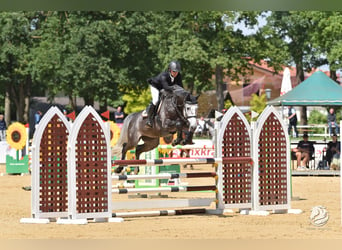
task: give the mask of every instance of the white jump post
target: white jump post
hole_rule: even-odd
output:
[[[124,208],[129,209],[136,208],[137,203],[127,202],[112,204],[112,179],[131,178],[135,177],[112,177],[111,170],[110,134],[108,128],[92,107],[86,106],[78,116],[71,127],[63,115],[57,108],[51,108],[43,118],[38,129],[35,133],[32,148],[32,219],[22,219],[22,223],[47,223],[53,219],[59,223],[78,224],[85,224],[90,219],[110,221],[123,221],[119,217],[112,218],[113,211],[117,214],[117,209]],[[216,173],[207,173],[202,176],[198,173],[179,174],[178,177],[191,178],[216,177],[216,184],[210,186],[176,187],[152,189],[148,191],[184,192],[188,191],[209,190],[216,192],[216,198],[207,198],[202,201],[196,202],[190,199],[153,201],[149,204],[141,202],[137,205],[144,209],[153,206],[157,208],[163,208],[166,204],[173,207],[186,206],[210,205],[214,201],[217,205],[212,213],[221,213],[225,210],[237,208],[251,214],[268,211],[290,211],[289,152],[289,142],[285,127],[282,120],[273,107],[266,108],[252,129],[245,117],[237,107],[232,107],[226,112],[221,121],[215,124],[216,132],[215,158],[183,159],[133,160],[122,161],[116,160],[114,164],[128,165],[132,164],[149,166],[154,165],[183,164],[216,164]],[[139,189],[116,189],[115,193],[119,194],[133,192],[139,192]],[[172,212],[168,210],[160,210],[159,214],[175,214],[185,212],[183,208],[177,212]],[[166,177],[161,175],[149,177],[153,178]],[[176,176],[167,175],[172,178]]]

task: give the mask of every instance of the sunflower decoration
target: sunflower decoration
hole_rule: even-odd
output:
[[[20,150],[24,148],[26,144],[27,137],[27,133],[26,129],[24,125],[18,122],[13,122],[8,128],[6,134],[7,132],[7,134],[6,138],[9,145],[13,148],[17,150]]]
[[[109,121],[110,125],[110,139],[111,137],[110,145],[113,147],[117,142],[119,138],[121,129],[120,128],[117,124],[112,121]]]

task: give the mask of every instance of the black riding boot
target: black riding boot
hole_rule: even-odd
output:
[[[151,127],[153,127],[153,120],[155,112],[155,105],[152,103],[150,103],[149,106],[148,105],[146,112],[147,110],[148,117],[146,122],[146,126]]]

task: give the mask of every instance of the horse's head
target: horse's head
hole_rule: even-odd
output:
[[[164,94],[165,98],[170,97],[172,100],[172,102],[175,106],[176,111],[183,121],[185,123],[189,125],[189,130],[193,132],[196,128],[197,126],[197,122],[196,118],[197,116],[198,102],[197,100],[199,96],[194,96],[192,95],[181,87],[177,85],[175,85],[170,88],[172,88],[172,92],[163,91],[163,96]]]
[[[198,105],[198,101],[197,101],[199,96],[194,96],[189,93],[186,97],[183,109],[183,113],[184,117],[188,120],[189,124],[189,130],[192,132],[196,129],[197,125],[197,118],[196,120],[197,115]]]

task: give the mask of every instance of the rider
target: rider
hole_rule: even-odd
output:
[[[149,105],[146,110],[148,115],[148,118],[146,122],[146,126],[151,127],[153,126],[153,118],[155,114],[156,110],[156,106],[159,100],[159,92],[163,89],[167,91],[172,91],[172,88],[169,86],[178,85],[183,88],[182,79],[182,77],[180,73],[181,69],[180,63],[177,61],[172,61],[169,63],[168,70],[164,72],[163,72],[156,76],[149,79],[148,80],[150,86],[152,97],[152,101]]]

